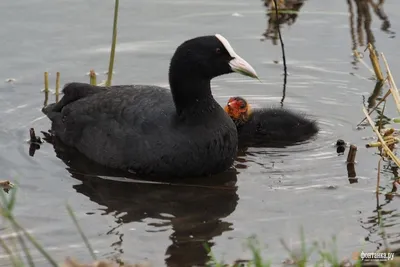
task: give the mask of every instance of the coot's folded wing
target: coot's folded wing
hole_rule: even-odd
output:
[[[113,167],[121,167],[121,162],[128,159],[131,165],[134,160],[126,155],[123,151],[137,151],[137,157],[149,157],[149,159],[141,158],[140,161],[150,161],[154,154],[147,152],[164,145],[165,141],[162,137],[162,130],[168,127],[174,115],[175,109],[170,91],[160,87],[135,85],[135,86],[114,86],[104,91],[85,96],[64,106],[60,112],[53,112],[51,119],[53,123],[53,129],[64,143],[73,146],[90,158],[100,163]],[[140,151],[148,151],[141,155]]]

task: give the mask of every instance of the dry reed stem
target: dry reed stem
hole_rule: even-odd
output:
[[[59,100],[59,98],[60,92],[59,94],[60,82],[60,72],[57,72],[56,75],[56,83],[55,90],[56,102],[60,101]]]
[[[374,52],[373,47],[371,43],[368,43],[369,56],[375,73],[376,78],[380,81],[383,81],[384,79],[380,66],[378,58],[376,55],[375,50]]]
[[[390,138],[384,138],[385,141],[388,146],[394,144],[398,143],[400,142],[399,138],[396,138],[392,136],[388,137]],[[380,147],[382,146],[381,142],[371,142],[366,145],[367,148]]]
[[[381,53],[382,58],[384,62],[387,72],[389,84],[389,87],[394,98],[398,112],[400,113],[400,97],[399,92],[397,88],[392,75],[387,61],[383,53]]]
[[[92,69],[91,69],[89,74],[90,80],[90,84],[93,85],[97,85],[97,80],[95,71]]]
[[[48,72],[44,72],[44,91],[47,92],[49,91],[49,83],[48,76]]]
[[[367,118],[367,119],[373,130],[376,134],[378,138],[381,143],[383,148],[389,157],[395,162],[398,167],[400,167],[400,161],[393,153],[386,144],[386,143],[381,135],[377,129],[374,125],[374,123],[372,119],[368,114],[367,110],[363,106],[363,111]]]

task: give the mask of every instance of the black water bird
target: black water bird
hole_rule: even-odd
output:
[[[161,87],[149,85],[120,85],[108,87],[100,87],[82,83],[68,83],[63,90],[64,95],[60,102],[46,106],[43,111],[52,122],[52,133],[67,145],[73,147],[90,159],[105,166],[117,169],[127,169],[137,174],[168,177],[205,176],[225,171],[232,165],[237,153],[238,140],[236,127],[224,110],[213,98],[210,83],[213,78],[225,74],[236,72],[257,79],[256,71],[243,59],[237,55],[229,43],[222,35],[215,35],[198,37],[186,41],[177,48],[170,62],[169,75],[170,90]]]

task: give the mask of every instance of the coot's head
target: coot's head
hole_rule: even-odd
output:
[[[171,61],[171,67],[170,72],[175,67],[182,73],[198,76],[198,77],[210,80],[215,77],[225,74],[236,72],[246,76],[258,79],[257,75],[252,66],[237,54],[227,40],[221,34],[215,34],[217,35],[203,36],[194,38],[186,41],[178,47]]]
[[[248,119],[251,113],[251,109],[249,105],[246,100],[241,97],[232,97],[228,100],[227,104],[224,108],[224,109],[232,119],[235,123],[237,126],[242,124],[246,122]]]

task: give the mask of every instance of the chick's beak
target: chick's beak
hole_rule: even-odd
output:
[[[228,107],[233,108],[237,108],[239,104],[238,101],[234,100],[230,101],[229,101],[227,105]]]
[[[236,55],[229,63],[230,66],[232,70],[233,71],[249,77],[259,79],[256,72],[252,66],[246,61],[242,58]]]

